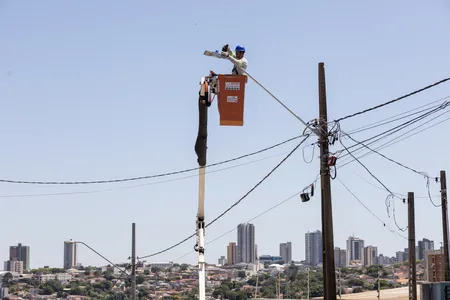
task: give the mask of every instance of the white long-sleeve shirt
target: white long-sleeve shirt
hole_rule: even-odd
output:
[[[245,70],[246,70],[248,66],[248,62],[246,58],[244,57],[240,59],[236,59],[236,56],[234,52],[229,48],[228,47],[228,51],[227,51],[229,55],[228,59],[234,64],[234,66],[232,70],[232,74],[239,75],[245,75],[245,73],[240,70],[239,67]]]

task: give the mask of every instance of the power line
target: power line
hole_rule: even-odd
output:
[[[65,192],[53,193],[24,194],[0,195],[0,198],[15,198],[30,197],[53,196],[73,195],[78,194],[88,194],[105,192],[136,188],[140,187],[156,185],[166,183],[187,179],[200,176],[197,174],[196,174],[160,181],[141,184],[122,187],[84,191]],[[279,154],[266,157],[260,159],[254,160],[236,165],[222,168],[210,171],[206,171],[205,174],[209,174],[216,173],[248,165],[267,160],[272,158],[277,157],[285,153],[285,152]]]
[[[411,132],[429,123],[429,120],[427,123],[423,123],[400,135],[377,147],[376,150],[380,150],[391,146],[402,141],[418,134],[424,131],[432,128],[440,124],[449,120],[450,120],[450,118],[445,119],[439,122],[425,128],[419,131],[412,133]],[[379,141],[396,132],[394,132],[391,133],[377,140],[370,143],[369,144],[369,145]],[[354,160],[350,158],[351,159],[347,161],[342,165],[339,167],[343,167],[354,161]],[[374,152],[369,151],[362,155],[357,158],[362,158]],[[450,111],[446,111],[433,119],[436,119],[445,114],[450,112]],[[360,147],[360,148],[353,151],[354,153],[364,148],[365,147]],[[350,154],[344,154],[341,159]],[[412,134],[406,135],[410,132]],[[397,133],[400,130],[396,130]],[[351,146],[347,148],[351,148],[353,146]],[[400,139],[399,140],[400,137],[404,137]],[[402,136],[408,135],[405,137]]]
[[[348,132],[349,134],[353,134],[368,130],[388,124],[420,113],[429,110],[429,108],[420,110],[421,111],[414,112],[402,117],[398,117],[408,113],[430,105],[443,100],[450,98],[450,96],[446,96],[446,97],[433,101],[432,102],[418,107],[404,112],[384,119],[374,122],[364,126],[359,127]],[[441,105],[436,105],[432,107],[438,107]]]
[[[341,144],[347,151],[363,168],[375,179],[390,193],[386,199],[386,201],[387,203],[390,197],[394,197],[398,198],[403,201],[405,200],[397,196],[385,185],[364,165],[361,161],[352,154],[342,142],[341,140],[340,142]],[[393,216],[394,222],[398,228],[400,230],[404,232],[406,229],[401,228],[397,223],[395,215],[395,207],[393,207]]]
[[[195,233],[183,240],[178,243],[174,244],[174,245],[163,250],[152,254],[147,256],[141,258],[146,258],[148,257],[155,256],[168,251],[182,244],[188,240],[196,235],[196,233]],[[352,160],[352,161],[356,161],[355,160],[361,163],[355,156]],[[403,124],[401,125],[404,125],[409,123],[412,121],[410,121]],[[443,121],[439,123],[432,126],[435,126],[443,122]],[[401,228],[397,225],[398,228],[403,231],[402,228]],[[365,141],[372,139],[373,139],[373,137],[368,139]],[[364,156],[369,154],[371,152],[367,153]],[[392,130],[393,129],[386,131],[388,132]],[[340,166],[341,169],[344,166]],[[395,195],[394,193],[391,194]],[[349,148],[351,147],[346,147]],[[378,134],[377,136],[379,136]],[[395,219],[395,216],[394,217]]]
[[[125,178],[119,179],[103,180],[89,181],[32,181],[14,180],[0,179],[0,182],[6,183],[23,184],[53,185],[72,185],[95,184],[114,183],[121,182],[134,181],[153,178],[162,177],[184,173],[198,170],[198,167],[193,168],[159,174],[136,177]],[[212,167],[231,162],[255,155],[275,148],[299,138],[304,136],[308,137],[310,135],[302,135],[293,137],[284,141],[262,149],[254,152],[230,159],[208,165],[205,167]]]
[[[402,167],[415,173],[425,177],[429,179],[431,177],[426,174],[427,173],[421,172],[420,172],[414,169],[396,161],[377,151],[369,147],[363,143],[356,140],[348,134],[344,132],[343,131],[344,134],[356,143],[363,145],[364,147],[373,152],[379,155],[387,160],[396,164]]]
[[[441,84],[450,80],[450,77],[449,77],[439,81],[422,88],[414,91],[410,93],[397,98],[389,101],[370,108],[342,117],[334,121],[336,121],[337,122],[363,114],[376,109],[380,108],[398,101],[409,97]]]
[[[369,145],[381,140],[413,124],[418,122],[423,119],[435,113],[449,106],[450,102],[446,102],[446,103],[421,115],[403,123],[392,128],[384,131],[376,135],[366,139],[359,143],[365,143],[375,138],[379,137],[381,137],[367,144],[368,145]],[[348,149],[358,146],[358,144],[354,144],[350,146],[349,145]],[[355,151],[355,152],[365,147],[363,146],[356,150]],[[344,154],[341,158],[345,157],[346,156],[350,154]],[[445,112],[444,113],[444,114],[448,112],[449,111]],[[442,115],[442,114],[438,116],[438,117]]]
[[[302,191],[300,191],[271,207],[261,213],[246,221],[245,223],[249,223],[271,211],[299,195]],[[233,228],[208,242],[205,244],[207,245],[216,241],[232,232],[238,230],[236,229],[238,228],[234,227]],[[177,261],[182,258],[196,251],[191,251],[179,257],[172,261]],[[313,184],[317,182],[318,176],[317,178]],[[302,189],[305,190],[309,185]]]
[[[310,136],[308,135],[284,158],[267,174],[254,186],[245,194],[237,201],[228,208],[217,217],[210,222],[204,227],[206,228],[213,224],[221,218],[233,208],[243,201],[249,195],[268,178],[272,175],[274,171],[280,167],[306,140]],[[196,235],[196,233],[191,234],[191,235],[177,243],[163,250],[159,251],[155,253],[140,257],[137,257],[140,259],[152,257],[161,254],[170,250],[184,243]]]
[[[364,178],[360,175],[356,173],[355,173],[360,179],[364,181],[368,184],[380,190],[386,190],[383,188],[378,186]],[[406,198],[407,196],[406,194],[398,193],[397,192],[393,194],[400,196],[398,197],[401,197]],[[429,198],[429,196],[415,196],[416,199],[422,199]],[[438,196],[434,196],[439,198],[441,197],[439,194]],[[431,198],[431,195],[430,196]]]
[[[345,188],[366,210],[383,224],[383,227],[387,227],[391,232],[395,231],[393,229],[386,225],[386,223],[371,210],[352,192],[348,186],[344,184],[340,178],[337,178],[338,180]],[[398,233],[395,234],[397,234],[402,237],[402,238],[407,239],[406,237]]]

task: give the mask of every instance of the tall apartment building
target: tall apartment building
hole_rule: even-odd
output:
[[[434,242],[425,238],[421,241],[418,241],[418,254],[416,251],[416,258],[420,260],[424,260],[427,251],[431,251],[434,250]]]
[[[287,242],[285,243],[280,243],[280,254],[279,254],[282,258],[282,259],[286,264],[290,264],[292,261],[292,246],[291,242]]]
[[[235,242],[230,242],[228,246],[227,247],[227,264],[231,265],[235,265],[237,262],[237,246]]]
[[[350,236],[347,241],[347,262],[349,265],[353,261],[360,261],[362,264],[364,261],[363,254],[364,244],[364,240],[357,238],[353,236]]]
[[[320,230],[318,230],[314,232],[307,232],[305,235],[305,255],[306,263],[309,265],[314,266],[322,262],[323,260],[322,251],[323,253],[322,240],[322,234]]]
[[[343,267],[347,266],[347,251],[338,247],[335,247],[334,252],[335,266],[338,267]]]
[[[19,261],[23,262],[23,269],[26,270],[30,270],[30,248],[29,246],[25,246],[20,243],[19,242],[17,246],[10,246],[10,256],[9,261]]]
[[[22,261],[5,261],[4,264],[4,269],[5,271],[16,272],[20,274],[23,274],[23,270],[24,270]]]
[[[244,224],[239,224],[237,228],[237,251],[238,263],[242,262],[245,263],[252,263],[252,264],[256,263],[256,258],[255,235],[255,228],[253,224],[246,223]]]
[[[369,245],[370,246],[368,246],[364,248],[363,257],[363,263],[365,267],[369,266],[374,265],[378,263],[378,252],[377,247]]]
[[[397,251],[396,254],[396,262],[398,263],[402,263],[406,261],[407,259],[408,261],[408,253],[404,251]]]
[[[77,244],[71,240],[69,241],[64,241],[64,261],[63,268],[65,269],[69,269],[75,267],[77,264]]]

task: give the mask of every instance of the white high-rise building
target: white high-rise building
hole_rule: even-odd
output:
[[[359,261],[364,264],[364,240],[357,238],[353,236],[350,236],[347,241],[347,263],[351,265],[351,261]]]
[[[306,263],[309,265],[314,266],[322,262],[323,260],[322,251],[323,253],[322,240],[322,234],[320,230],[318,230],[314,232],[307,232],[305,235],[305,255]]]
[[[77,264],[77,244],[71,240],[69,241],[65,241],[64,244],[64,263],[63,265],[64,269],[69,269],[75,267]]]
[[[253,224],[246,223],[244,224],[239,224],[237,228],[237,251],[238,263],[242,262],[247,263],[252,263],[252,264],[256,263],[256,256],[255,233],[255,228]]]
[[[369,245],[370,246],[365,247],[364,250],[363,256],[364,260],[364,266],[368,267],[369,266],[373,265],[378,264],[378,252],[377,247]]]

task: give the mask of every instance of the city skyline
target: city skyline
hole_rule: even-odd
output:
[[[4,213],[3,222],[14,229],[4,233],[0,242],[0,257],[8,258],[8,247],[20,241],[32,247],[30,266],[60,265],[63,260],[62,241],[71,239],[84,242],[113,261],[126,261],[130,255],[131,223],[137,224],[137,255],[144,256],[157,253],[183,240],[194,232],[198,197],[197,162],[193,147],[198,129],[198,81],[212,70],[219,73],[231,72],[229,61],[204,56],[204,50],[220,50],[224,44],[246,46],[249,73],[301,118],[308,121],[318,118],[318,96],[317,63],[325,63],[329,120],[334,120],[377,105],[424,87],[448,76],[450,41],[442,38],[450,24],[447,0],[430,5],[425,0],[413,6],[391,0],[383,7],[377,1],[339,2],[328,3],[293,1],[289,9],[266,2],[241,2],[241,10],[256,13],[247,17],[245,23],[234,22],[222,27],[206,25],[203,16],[215,14],[215,23],[226,23],[236,8],[212,2],[207,5],[181,1],[175,12],[170,1],[119,2],[106,6],[99,2],[59,1],[3,1],[0,31],[2,38],[0,76],[1,119],[5,144],[1,151],[2,179],[23,182],[85,182],[145,177],[141,179],[112,183],[66,184],[2,183],[2,211],[12,212],[21,207],[20,214]],[[249,219],[258,229],[258,252],[278,254],[279,242],[292,241],[294,259],[304,258],[303,233],[321,227],[319,165],[317,139],[313,134],[279,169],[215,223],[205,229],[206,259],[211,262],[224,253],[225,245],[236,235],[210,242]],[[385,253],[394,253],[408,246],[400,230],[407,226],[407,206],[397,199],[385,201],[390,194],[359,164],[344,152],[345,157],[337,159],[338,177],[332,181],[333,222],[335,246],[343,247],[350,232],[367,239]],[[246,87],[244,127],[220,126],[216,100],[210,105],[208,117],[208,165],[255,152],[300,135],[306,127],[250,79]],[[213,220],[246,194],[298,143],[298,139],[257,155],[206,169],[205,222]],[[384,143],[381,153],[434,178],[450,164],[450,158],[442,154],[450,142],[441,138],[449,133],[445,115],[435,114],[371,145],[377,147]],[[430,180],[428,188],[424,177],[399,166],[366,149],[361,149],[355,154],[394,195],[416,192],[416,236],[442,242],[442,221],[439,209],[429,201],[440,204],[439,183]],[[339,122],[344,132],[355,131],[354,139],[362,141],[401,124],[405,119],[378,126],[382,120],[431,103],[447,96],[448,82],[389,105]],[[170,261],[189,253],[183,260],[195,264],[194,239],[151,258],[156,261]],[[85,265],[102,264],[104,260],[80,244],[79,255]],[[302,202],[298,195],[287,201],[283,201],[313,184],[317,193],[307,202]],[[285,60],[292,62],[288,69],[267,57],[267,53],[278,53],[281,46]],[[329,146],[334,154],[343,150],[341,143],[349,147],[354,143],[350,140],[342,140]],[[161,177],[146,177],[190,168],[195,171]],[[107,229],[99,233],[97,218],[109,219]],[[178,71],[182,77],[174,89],[172,79]],[[260,15],[281,15],[280,20],[268,20]],[[267,43],[266,36],[276,36],[275,43]],[[340,179],[360,201],[341,185]],[[167,62],[183,68],[167,68]],[[417,41],[417,33],[424,37],[424,42]],[[299,32],[291,33],[285,28],[296,28]],[[154,45],[163,45],[164,51]]]

